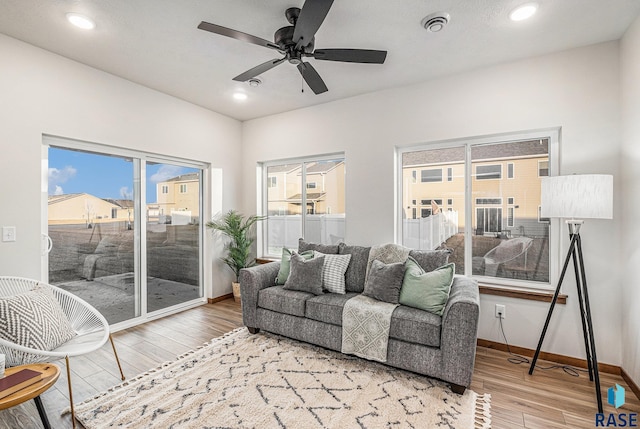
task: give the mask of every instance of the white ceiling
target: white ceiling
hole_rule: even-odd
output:
[[[285,63],[261,75],[264,84],[256,88],[231,80],[237,75],[254,66],[280,56],[276,51],[196,29],[200,21],[207,21],[270,40],[277,29],[288,24],[284,16],[287,7],[304,5],[301,0],[0,0],[0,32],[39,47],[240,120],[245,120],[393,87],[410,84],[488,65],[618,39],[640,12],[640,0],[537,0],[540,6],[537,14],[530,20],[518,23],[508,20],[510,9],[528,0],[336,0],[316,36],[316,48],[359,48],[388,50],[385,65],[355,64],[310,60],[329,88],[328,92],[316,96],[307,86],[301,94],[302,77],[293,65]],[[449,13],[452,21],[441,33],[428,33],[419,24],[423,17],[439,10]],[[82,13],[96,20],[97,26],[94,31],[83,31],[71,26],[64,17],[67,12]],[[232,94],[240,88],[250,97],[242,102],[232,100]]]

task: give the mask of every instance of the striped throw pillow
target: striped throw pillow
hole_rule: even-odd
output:
[[[315,251],[314,252],[314,257],[325,256],[323,267],[323,288],[332,293],[345,294],[346,292],[345,274],[351,259],[351,254],[340,255],[334,254],[325,254]]]
[[[30,291],[0,298],[0,337],[14,343],[33,349],[50,351],[73,338],[76,334],[70,322],[48,285],[37,285]],[[8,367],[30,362],[7,362]]]

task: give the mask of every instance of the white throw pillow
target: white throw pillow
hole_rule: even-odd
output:
[[[30,291],[0,298],[0,337],[14,343],[33,349],[50,351],[73,338],[76,334],[49,286],[45,285],[37,285]],[[7,366],[14,366],[28,362],[7,362]]]
[[[346,292],[345,274],[351,259],[351,254],[337,255],[339,254],[325,254],[315,251],[314,252],[314,257],[325,256],[323,267],[323,288],[332,293],[345,294]]]

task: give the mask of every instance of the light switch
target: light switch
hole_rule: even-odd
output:
[[[4,226],[6,227],[2,227],[2,241],[5,242],[12,242],[16,241],[16,227],[12,226]]]

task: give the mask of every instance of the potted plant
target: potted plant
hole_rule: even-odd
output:
[[[255,240],[255,224],[265,218],[263,217],[254,215],[246,217],[240,213],[234,210],[230,210],[219,219],[208,222],[205,226],[228,238],[225,247],[227,254],[220,259],[232,269],[235,275],[236,281],[232,283],[234,299],[239,302],[241,298],[240,294],[239,275],[241,269],[255,265],[255,261],[251,256],[251,247]]]

